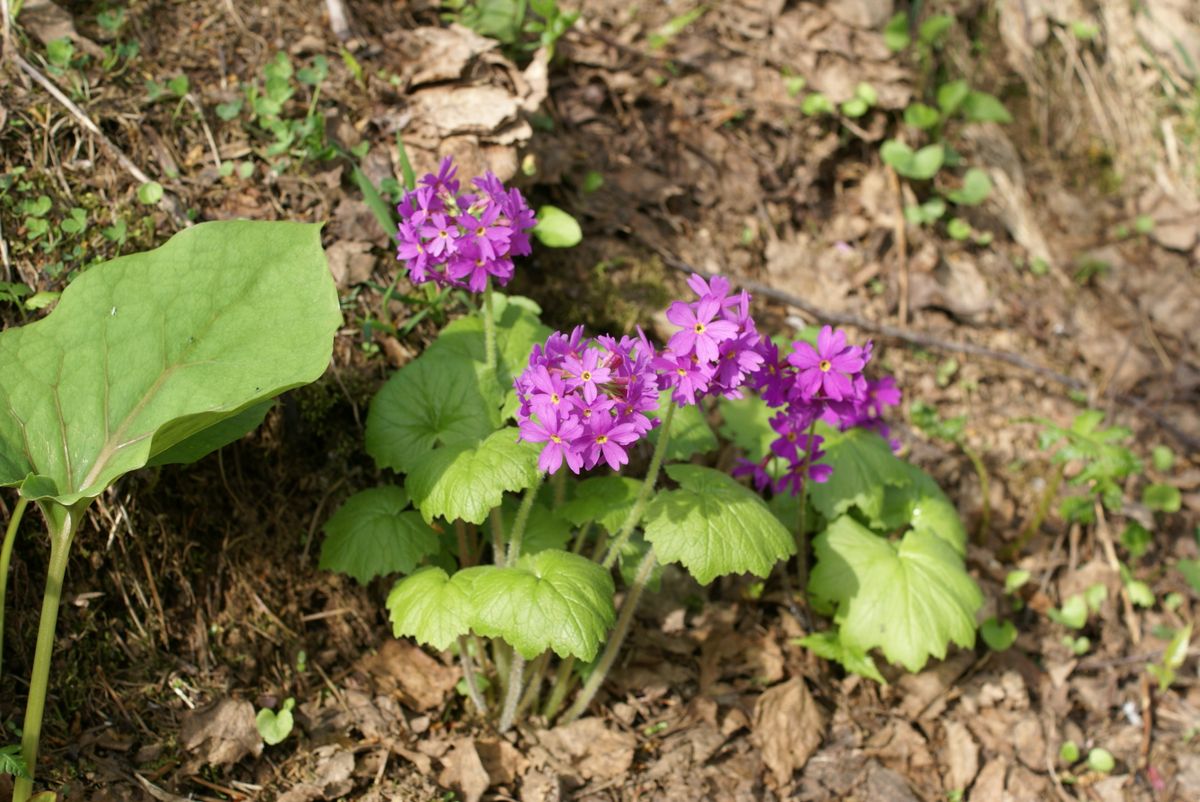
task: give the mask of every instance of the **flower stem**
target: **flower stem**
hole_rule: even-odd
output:
[[[12,550],[18,528],[28,503],[26,498],[20,496],[13,510],[5,535],[2,547],[0,547],[0,669],[2,669],[3,661],[4,626],[5,610],[6,588]]]
[[[808,566],[807,542],[807,503],[809,480],[808,474],[812,461],[812,456],[816,449],[813,443],[816,421],[814,420],[809,426],[806,452],[801,471],[801,491],[798,516],[799,517],[796,540],[798,563],[798,574],[801,590],[807,593]]]
[[[37,756],[48,686],[57,619],[68,560],[69,548],[88,502],[86,501],[72,507],[62,507],[50,501],[44,506],[51,542],[51,551],[39,625],[23,728],[22,754],[26,762],[29,778],[16,778],[13,794],[13,802],[27,802],[32,793],[37,763]]]
[[[587,708],[598,691],[612,666],[629,631],[640,598],[657,563],[654,550],[651,546],[638,566],[635,577],[622,604],[616,625],[597,664],[572,705],[565,713],[562,723],[568,724],[576,720]]]
[[[535,500],[542,483],[540,475],[538,480],[527,489],[517,513],[509,540],[509,544],[505,564],[510,567],[514,565],[519,557],[522,544],[523,535]]]
[[[530,677],[526,690],[517,707],[517,717],[523,716],[528,709],[535,706],[540,696],[541,688],[549,661],[551,653],[548,651],[539,656],[531,668]]]
[[[498,730],[503,733],[510,729],[514,720],[518,703],[522,694],[525,659],[519,653],[514,650],[509,672],[509,676]]]
[[[475,707],[477,712],[482,715],[486,712],[486,704],[479,689],[472,659],[469,652],[469,644],[465,636],[459,636],[458,643],[464,676],[468,691],[468,695]]]
[[[635,502],[615,539],[611,543],[602,564],[605,569],[610,569],[619,556],[622,549],[632,534],[633,530],[640,521],[647,502],[657,480],[670,438],[670,427],[676,405],[673,401],[668,407],[661,426],[661,432],[657,443],[645,478]]]
[[[499,507],[494,507],[489,514],[489,519],[492,537],[493,559],[494,564],[498,566],[504,566],[506,555],[504,544],[503,522]]]
[[[467,542],[466,524],[460,519],[455,521],[455,528],[458,551],[459,565],[463,567],[468,567],[473,565],[473,556]]]
[[[486,283],[484,292],[483,315],[485,342],[485,367],[494,370],[497,366],[497,346],[496,329],[493,310],[493,295],[490,276]]]
[[[573,672],[576,660],[575,656],[570,656],[559,665],[551,692],[546,704],[543,709],[543,715],[549,723],[557,714],[572,684]]]
[[[572,553],[578,554],[581,553],[583,547],[594,523],[590,521],[581,527],[576,535],[571,548]]]

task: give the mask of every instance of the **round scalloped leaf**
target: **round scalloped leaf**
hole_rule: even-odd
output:
[[[705,467],[690,465],[671,465],[666,468],[667,475],[680,484],[680,489],[660,493],[648,507],[644,520],[645,537],[653,545],[661,562],[679,562],[703,585],[720,575],[749,572],[765,578],[777,561],[795,552],[794,537],[779,522],[759,496],[724,473]]]
[[[580,526],[595,520],[610,533],[615,534],[627,518],[634,505],[641,486],[641,481],[619,476],[605,476],[586,479],[579,483],[572,499],[558,509],[558,513],[575,526]]]
[[[907,505],[912,497],[905,489],[912,484],[919,472],[893,454],[888,443],[876,433],[860,428],[839,432],[825,426],[818,426],[818,433],[825,437],[824,448],[827,454],[823,459],[833,470],[828,482],[811,484],[809,494],[812,504],[829,521],[845,513],[852,507],[857,507],[875,529],[892,529],[908,521]],[[900,494],[888,493],[893,488],[902,488]]]
[[[770,408],[758,395],[746,394],[742,399],[733,399],[719,398],[718,403],[723,421],[718,431],[744,451],[747,459],[754,461],[761,459],[770,451],[770,445],[779,435],[771,428],[770,421],[777,411]]]
[[[511,386],[513,378],[527,367],[529,356],[534,345],[545,341],[552,331],[540,321],[540,306],[523,296],[506,296],[500,293],[493,293],[492,302],[496,327],[498,368],[494,380],[506,389]],[[446,326],[435,341],[427,350],[428,354],[441,356],[448,354],[474,363],[477,370],[482,372],[485,359],[485,337],[482,317],[477,313],[457,319]]]
[[[900,664],[913,673],[922,669],[930,656],[944,658],[950,641],[968,649],[975,643],[975,614],[984,601],[975,581],[967,574],[961,557],[944,539],[926,531],[911,530],[896,545],[874,534],[846,515],[837,519],[813,541],[818,561],[810,579],[810,592],[819,607],[836,610],[835,620],[840,626],[839,638],[847,646],[865,652],[878,647],[889,661]]]
[[[615,619],[613,603],[614,586],[610,573],[594,562],[578,555],[558,550],[548,550],[520,558],[515,566],[479,574],[472,587],[476,607],[471,627],[481,636],[502,638],[526,659],[531,659],[550,649],[562,658],[573,656],[586,663],[592,661]]]
[[[408,494],[401,488],[392,486],[369,489],[351,496],[325,524],[326,538],[322,546],[319,568],[348,574],[361,584],[365,584],[375,577],[395,573],[410,574],[422,558],[439,550],[439,537],[415,510],[404,511],[409,503]]]
[[[518,440],[516,429],[510,427],[495,432],[478,444],[439,448],[421,455],[409,466],[406,486],[415,504],[427,522],[438,516],[450,521],[459,519],[474,524],[482,524],[491,509],[501,503],[504,492],[520,492],[535,483],[540,475],[537,465],[539,450],[538,445]]]
[[[438,446],[455,447],[475,445],[496,430],[500,423],[499,408],[501,396],[495,382],[482,381],[473,363],[468,359],[443,353],[435,354],[430,350],[395,373],[372,400],[367,420],[365,437],[367,450],[379,466],[406,473]]]
[[[386,604],[395,637],[412,637],[422,644],[430,645],[439,650],[446,650],[457,638],[470,632],[474,608],[472,592],[474,581],[482,572],[501,570],[493,566],[480,566],[457,572],[452,578],[440,567],[425,567],[397,581],[387,597]]]
[[[318,226],[280,222],[225,221],[201,224],[181,232],[155,250],[119,258],[85,271],[65,290],[55,310],[38,322],[0,332],[0,485],[17,485],[33,478],[39,496],[51,488],[56,501],[65,506],[99,494],[122,474],[144,466],[152,458],[194,440],[205,442],[212,428],[289,389],[317,379],[328,366],[334,333],[341,321],[336,292],[321,248]]]
[[[520,550],[522,554],[532,554],[549,549],[562,549],[572,537],[571,524],[561,516],[558,511],[547,505],[544,491],[531,508],[523,535]],[[521,502],[517,497],[509,495],[504,498],[501,511],[504,531],[507,538],[511,537],[517,513]],[[545,485],[543,491],[550,490]]]

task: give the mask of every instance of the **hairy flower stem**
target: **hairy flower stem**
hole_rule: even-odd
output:
[[[503,522],[499,506],[491,510],[489,514],[489,522],[491,527],[493,556],[494,565],[501,566],[505,565],[506,555],[504,544]]]
[[[1054,500],[1057,496],[1064,477],[1064,465],[1060,463],[1054,466],[1051,472],[1044,491],[1040,499],[1034,516],[1020,532],[1015,540],[1009,543],[999,554],[1001,561],[1011,561],[1023,550],[1033,536],[1040,528],[1049,512]]]
[[[490,277],[487,279],[484,292],[483,315],[485,342],[485,367],[494,370],[497,366],[497,344],[496,329],[493,310],[493,295]]]
[[[605,569],[611,569],[636,526],[640,522],[650,495],[654,488],[669,443],[671,422],[677,405],[671,402],[662,421],[660,435],[654,450],[649,468],[636,500],[618,534],[609,547],[602,565]]]
[[[559,665],[550,695],[543,709],[543,715],[548,721],[553,721],[559,710],[570,688],[576,659],[574,656],[570,656]]]
[[[51,541],[51,547],[46,586],[43,599],[23,729],[22,754],[26,762],[29,778],[16,778],[13,794],[13,802],[27,802],[33,792],[33,780],[37,765],[37,756],[49,679],[56,626],[70,546],[88,502],[87,500],[73,507],[62,507],[50,502],[44,507]]]
[[[510,729],[514,720],[523,685],[522,679],[525,666],[525,659],[518,653],[514,651],[510,668],[507,686],[498,730],[503,733]]]
[[[538,480],[527,489],[517,513],[509,540],[509,544],[505,564],[510,567],[516,564],[519,557],[522,544],[523,535],[529,519],[532,507],[542,483],[540,475]]]
[[[572,553],[576,554],[580,554],[594,523],[590,521],[581,527],[576,535],[571,548]]]
[[[2,547],[0,547],[0,676],[2,676],[3,656],[5,606],[7,581],[12,550],[18,528],[28,503],[26,498],[20,497],[13,510],[5,535]]]
[[[654,549],[651,547],[638,565],[633,581],[622,604],[616,625],[597,664],[570,708],[565,712],[562,723],[569,724],[577,719],[588,707],[601,686],[613,664],[630,629],[640,598],[657,563]]]
[[[466,524],[461,519],[455,521],[455,528],[458,551],[458,556],[460,567],[468,567],[473,565],[473,556],[468,545],[466,529]]]
[[[803,592],[807,590],[808,571],[807,506],[808,490],[810,479],[808,474],[812,461],[812,456],[816,449],[813,443],[816,423],[815,419],[810,426],[808,432],[807,448],[801,472],[802,481],[799,508],[799,518],[796,539],[800,586]]]
[[[486,714],[486,704],[479,689],[472,659],[469,652],[469,644],[465,636],[459,636],[458,642],[464,677],[468,691],[468,695],[477,711],[481,715]]]
[[[990,526],[991,513],[990,498],[990,489],[989,474],[981,456],[977,451],[964,444],[960,446],[971,463],[979,479],[982,505],[976,536],[976,544],[985,545]]]
[[[526,690],[517,707],[517,716],[521,718],[527,710],[536,705],[540,697],[541,688],[551,653],[547,651],[540,655],[532,666],[530,672],[530,678]]]

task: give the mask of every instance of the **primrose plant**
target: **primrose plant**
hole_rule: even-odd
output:
[[[513,276],[513,257],[529,252],[533,218],[520,193],[487,174],[463,189],[449,160],[402,197],[397,249],[411,279],[481,293],[479,309],[448,324],[423,354],[394,374],[374,398],[367,421],[366,447],[379,466],[404,475],[403,484],[368,489],[351,496],[327,523],[320,564],[363,581],[400,573],[386,601],[394,633],[460,656],[466,694],[479,712],[497,711],[502,731],[535,706],[554,720],[577,682],[583,685],[561,717],[568,722],[584,712],[603,683],[631,627],[640,595],[659,581],[662,564],[677,563],[703,585],[722,575],[748,573],[763,577],[803,545],[806,526],[822,523],[810,593],[838,626],[812,643],[859,673],[880,676],[866,652],[879,645],[886,656],[916,671],[930,654],[943,656],[949,640],[971,645],[980,593],[962,567],[964,536],[953,509],[928,477],[894,456],[879,413],[899,398],[891,379],[872,382],[862,374],[873,349],[849,345],[843,332],[828,329],[785,349],[759,333],[750,312],[751,297],[720,277],[691,276],[688,297],[670,303],[665,316],[676,329],[661,348],[641,330],[621,336],[550,331],[533,302],[493,291]],[[720,444],[709,421],[721,417],[723,433],[749,453],[734,475],[701,464]],[[614,603],[617,577],[627,586],[619,610]],[[886,536],[905,527],[912,528],[896,546]]]
[[[123,475],[144,466],[190,462],[254,429],[263,419],[275,395],[318,378],[327,367],[340,317],[336,292],[323,255],[317,226],[296,223],[209,222],[183,231],[157,250],[123,257],[90,268],[67,287],[53,312],[39,321],[0,332],[0,483],[19,491],[0,556],[0,633],[4,582],[19,525],[29,503],[39,506],[49,534],[49,564],[23,727],[21,753],[23,772],[15,781],[14,800],[24,802],[30,797],[51,670],[52,649],[70,546],[92,502]]]

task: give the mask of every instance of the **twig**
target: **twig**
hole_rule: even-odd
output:
[[[908,320],[909,288],[909,265],[907,255],[907,245],[904,213],[903,194],[896,171],[888,165],[887,171],[889,182],[892,189],[896,208],[895,238],[899,265],[899,279],[898,320],[901,327],[906,327]]]
[[[1094,506],[1097,523],[1096,530],[1102,545],[1108,565],[1112,571],[1116,572],[1121,580],[1120,596],[1122,600],[1126,625],[1130,633],[1132,643],[1136,646],[1141,642],[1141,627],[1132,603],[1130,593],[1123,577],[1120,577],[1120,566],[1102,504],[1098,499]]]
[[[1084,391],[1090,389],[1087,382],[1032,362],[1015,353],[988,348],[970,343],[947,340],[923,333],[871,321],[856,315],[825,310],[803,299],[752,279],[729,276],[731,282],[754,293],[794,307],[816,319],[834,325],[853,327],[885,337],[925,348],[954,353],[959,353],[1008,364],[1070,389]],[[1200,451],[1200,438],[1183,430],[1167,417],[1148,407],[1149,399],[1118,392],[1111,397],[1114,401],[1131,407],[1152,420],[1192,451]],[[695,273],[710,279],[712,274],[694,267],[679,259],[648,239],[635,233],[638,240],[659,254],[665,264],[683,272]]]
[[[219,149],[217,145],[211,129],[206,120],[203,107],[193,93],[189,92],[184,97],[192,106],[200,122],[212,155],[215,167],[220,170],[222,161]]]
[[[115,157],[120,165],[141,184],[150,183],[151,179],[114,143],[107,137],[95,123],[48,78],[16,52],[6,47],[6,51],[20,69],[41,86],[56,100]],[[182,228],[192,225],[184,213],[179,202],[175,197],[164,192],[162,204],[178,226]]]
[[[342,0],[326,0],[326,4],[329,15],[331,28],[336,37],[340,41],[344,41],[350,37],[350,28],[348,20],[348,16]]]

